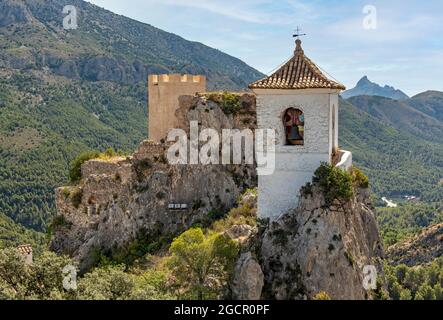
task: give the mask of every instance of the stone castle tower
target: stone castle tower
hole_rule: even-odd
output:
[[[257,99],[257,120],[259,129],[276,129],[276,147],[275,170],[273,174],[268,176],[259,176],[258,183],[258,211],[261,218],[276,218],[298,204],[299,191],[302,186],[311,181],[314,173],[322,162],[331,163],[338,150],[338,97],[340,92],[346,89],[343,85],[328,78],[305,54],[298,38],[293,57],[280,68],[270,76],[252,83],[249,87],[255,92]],[[346,152],[342,158],[345,167],[349,167],[352,162],[352,155]]]
[[[175,113],[178,107],[178,98],[183,95],[195,95],[197,92],[202,93],[206,91],[206,78],[200,75],[163,74],[165,75],[149,75],[148,80],[149,108],[148,107],[149,115],[148,121],[149,135],[149,139],[155,142],[158,142],[166,137],[169,130],[177,127]]]

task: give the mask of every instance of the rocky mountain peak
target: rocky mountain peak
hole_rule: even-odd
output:
[[[351,97],[363,95],[374,96],[379,96],[388,98],[396,100],[404,100],[409,98],[405,93],[400,90],[396,89],[392,86],[386,85],[383,87],[378,84],[371,81],[369,79],[367,76],[365,76],[359,80],[355,88],[343,92],[342,97],[346,98],[346,99]]]
[[[368,78],[366,75],[365,76],[361,78],[358,82],[356,86],[358,87],[362,87],[363,86],[372,84],[372,83]]]

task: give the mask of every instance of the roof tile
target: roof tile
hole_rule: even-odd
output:
[[[294,52],[294,56],[279,69],[270,76],[264,78],[250,84],[248,88],[255,89],[305,89],[320,88],[346,90],[345,86],[328,78],[309,58],[305,56],[303,49],[301,47],[301,40],[296,41],[297,46]]]

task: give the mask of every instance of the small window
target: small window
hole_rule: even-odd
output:
[[[304,145],[304,115],[302,111],[294,108],[287,109],[284,114],[283,123],[285,129],[286,145]]]

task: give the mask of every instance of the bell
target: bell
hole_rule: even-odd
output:
[[[299,133],[299,131],[298,126],[292,126],[290,131],[289,140],[303,140],[303,139]]]

